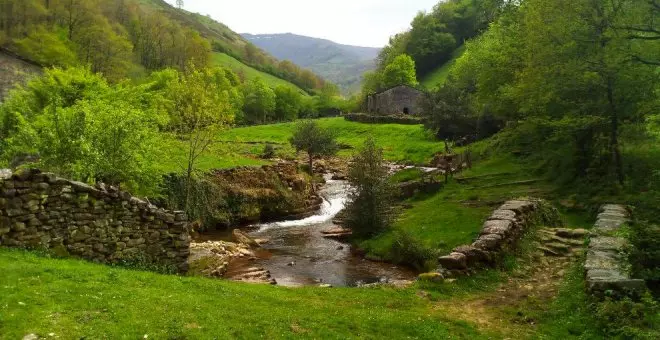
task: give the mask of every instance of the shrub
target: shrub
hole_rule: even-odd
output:
[[[275,155],[275,148],[272,144],[268,143],[264,146],[264,149],[261,155],[261,158],[265,159],[269,159],[274,157]]]
[[[595,316],[599,327],[604,335],[610,338],[625,339],[657,339],[660,334],[660,309],[658,303],[652,298],[650,294],[645,294],[639,302],[634,301],[629,298],[618,300],[608,299],[596,305],[595,312]]]
[[[654,225],[649,225],[645,223],[634,223],[631,228],[630,240],[633,246],[631,252],[630,257],[635,277],[641,278],[647,280],[649,287],[656,292],[660,292],[660,267],[657,266],[660,262],[660,226]]]
[[[402,230],[397,230],[394,234],[394,240],[390,252],[391,259],[394,263],[408,265],[419,271],[423,271],[430,270],[433,266],[432,261],[434,257],[435,253],[432,249],[424,245],[407,232]]]

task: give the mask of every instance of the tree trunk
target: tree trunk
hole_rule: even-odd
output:
[[[608,78],[607,89],[607,95],[610,108],[611,131],[610,142],[610,151],[612,155],[615,167],[615,170],[618,182],[623,186],[625,179],[621,155],[618,140],[619,119],[616,107],[614,102],[614,98],[611,78]]]

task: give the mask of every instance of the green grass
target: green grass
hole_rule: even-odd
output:
[[[516,182],[535,179],[526,166],[511,157],[492,157],[492,158],[476,163],[473,169],[465,171],[457,177],[468,178],[462,183],[452,180],[436,194],[417,197],[408,201],[409,209],[404,210],[396,221],[392,230],[373,239],[364,242],[360,245],[367,249],[374,256],[389,259],[397,230],[403,230],[427,247],[446,254],[457,246],[471,243],[480,231],[484,220],[489,216],[493,209],[506,200],[524,196],[542,196],[551,187],[542,182],[516,184]]]
[[[196,164],[197,168],[201,171],[230,168],[241,166],[258,166],[268,164],[268,162],[258,158],[264,147],[260,145],[237,144],[231,143],[213,143],[206,152],[201,155]],[[163,173],[182,172],[187,163],[188,145],[184,142],[176,139],[170,136],[165,136],[162,147],[164,153],[160,161],[160,168]]]
[[[23,251],[0,249],[0,267],[4,269],[0,279],[0,339],[19,339],[31,333],[46,337],[51,333],[62,339],[87,338],[140,339],[147,335],[149,339],[271,338],[393,338],[463,338],[467,339],[500,338],[503,334],[478,332],[473,324],[444,315],[435,309],[432,302],[415,294],[417,290],[331,288],[288,288],[238,283],[201,278],[172,276],[110,267],[71,259],[61,260],[47,258]]]
[[[257,78],[272,87],[276,87],[282,85],[286,86],[299,92],[304,95],[308,95],[307,93],[297,86],[285,80],[279,78],[267,73],[257,70],[226,54],[215,52],[212,57],[212,64],[228,68],[238,74],[242,74],[249,80]]]
[[[338,142],[349,145],[354,148],[360,146],[369,135],[373,136],[378,146],[384,148],[384,157],[390,161],[425,164],[430,161],[435,153],[444,149],[443,144],[435,140],[427,134],[421,125],[375,124],[366,124],[346,121],[342,118],[327,118],[316,120],[321,127],[333,129],[338,135]],[[239,128],[227,131],[217,138],[220,140],[234,142],[269,142],[286,144],[293,133],[295,123],[276,124]],[[349,156],[354,152],[351,150],[340,151],[340,156]]]
[[[458,59],[462,56],[465,51],[465,45],[463,45],[456,49],[452,54],[452,59],[427,75],[420,83],[425,87],[431,89],[438,87],[444,84],[448,77],[451,69]]]

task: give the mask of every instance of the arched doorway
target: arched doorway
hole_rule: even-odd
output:
[[[404,107],[403,109],[403,113],[406,115],[410,114],[410,111],[408,107]]]

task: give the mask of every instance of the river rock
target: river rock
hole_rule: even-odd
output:
[[[254,248],[259,248],[260,244],[243,232],[238,229],[234,229],[232,233],[233,239],[237,242],[244,245]]]
[[[336,227],[331,229],[321,231],[323,237],[328,238],[340,240],[343,240],[348,238],[352,235],[352,231],[349,229],[344,228],[340,227]]]
[[[438,258],[438,264],[444,268],[450,270],[462,270],[467,269],[467,259],[466,255],[462,253],[452,252],[451,254]]]

